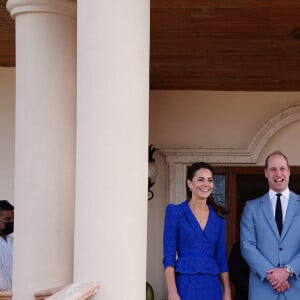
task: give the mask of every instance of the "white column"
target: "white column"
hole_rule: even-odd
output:
[[[120,299],[140,300],[145,298],[146,269],[147,209],[148,126],[149,62],[149,26],[150,0],[112,0],[108,1],[94,0],[78,0],[78,70],[77,145],[77,159],[76,192],[74,281],[89,280],[98,280],[101,286],[95,299],[115,300]]]
[[[41,0],[8,0],[7,7],[16,23],[16,140],[15,163],[15,230],[13,284],[14,300],[32,300],[34,292],[43,289],[62,285],[72,281],[74,204],[75,192],[75,150],[76,84],[76,1],[58,0],[47,1]]]

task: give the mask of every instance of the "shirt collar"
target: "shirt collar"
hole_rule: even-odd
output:
[[[281,193],[284,198],[289,199],[289,197],[290,191],[288,187],[287,189],[286,189],[283,191]],[[277,196],[275,195],[279,193],[274,191],[275,190],[270,189],[269,192],[270,199],[272,199]]]

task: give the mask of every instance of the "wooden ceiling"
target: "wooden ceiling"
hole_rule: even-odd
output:
[[[6,67],[15,66],[15,26],[14,22],[11,18],[9,13],[6,9],[6,1],[4,0],[0,0],[0,67]]]
[[[261,91],[300,91],[300,0],[150,0],[151,6],[150,61],[150,89],[201,90],[238,90]],[[14,24],[5,8],[6,0],[0,0],[0,66],[15,66],[15,57]]]
[[[300,90],[300,0],[295,0],[151,0],[151,43],[150,85],[152,89],[180,89],[215,90]]]

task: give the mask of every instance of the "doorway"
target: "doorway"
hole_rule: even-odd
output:
[[[240,220],[246,201],[256,198],[268,192],[268,185],[267,180],[264,175],[264,166],[255,167],[248,166],[244,167],[225,167],[215,168],[215,173],[223,175],[225,178],[226,185],[225,192],[225,198],[226,208],[230,211],[227,220],[227,249],[229,253],[233,243],[239,241],[240,229]],[[300,166],[291,166],[291,173],[289,185],[290,189],[295,193],[300,194]]]

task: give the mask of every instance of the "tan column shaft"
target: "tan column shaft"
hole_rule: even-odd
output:
[[[95,299],[115,300],[120,299],[140,300],[145,298],[146,271],[147,205],[148,130],[149,54],[149,1],[141,0],[136,1],[130,0],[106,1],[92,0],[87,6],[85,0],[78,0],[78,65],[77,156],[75,238],[74,280],[98,280],[101,286]]]
[[[75,160],[75,115],[76,93],[76,5],[75,1],[56,0],[52,1],[34,0],[8,0],[7,7],[16,23],[16,142],[15,165],[15,229],[13,287],[14,300],[32,300],[34,292],[47,288],[72,282],[74,204]]]

